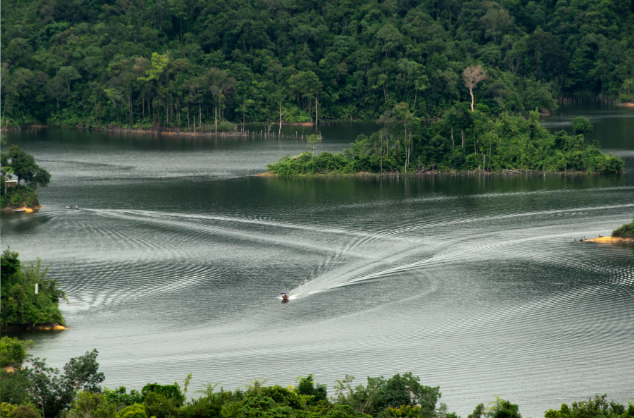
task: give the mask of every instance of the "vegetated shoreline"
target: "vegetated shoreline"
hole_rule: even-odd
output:
[[[1,329],[2,333],[10,333],[28,331],[62,331],[68,329],[67,327],[55,322],[47,324],[31,325],[10,325],[6,326]]]
[[[371,177],[380,178],[419,177],[438,176],[475,177],[512,177],[529,176],[533,177],[549,175],[563,176],[567,177],[591,175],[597,176],[603,174],[596,171],[592,172],[568,170],[566,171],[550,171],[528,170],[514,170],[506,169],[499,171],[467,170],[458,170],[450,169],[446,170],[436,169],[432,169],[423,171],[419,170],[406,173],[398,171],[386,171],[382,173],[375,173],[364,171],[349,173],[328,172],[320,173],[311,173],[287,175],[282,175],[268,171],[254,175],[255,177],[272,178],[315,178],[338,177],[352,178],[356,177],[361,178]],[[625,171],[623,171],[616,174],[621,174]]]
[[[7,213],[13,213],[14,210],[20,210],[24,209],[25,213],[33,213],[37,211],[42,208],[43,208],[43,206],[38,204],[33,206],[21,205],[14,205],[8,204],[7,206],[1,209],[2,212]]]
[[[613,230],[609,237],[604,237],[600,235],[596,238],[590,239],[583,239],[580,241],[587,242],[591,242],[605,244],[603,243],[612,244],[634,244],[634,217],[632,223],[625,224]]]
[[[234,131],[215,131],[211,125],[204,125],[204,129],[190,130],[166,127],[153,127],[148,129],[142,128],[108,127],[96,126],[84,126],[82,125],[70,126],[35,124],[30,124],[13,127],[6,127],[0,128],[0,132],[14,132],[23,130],[40,129],[71,129],[81,131],[86,131],[145,134],[160,135],[206,136],[216,136],[239,137],[257,134],[260,135],[260,131],[247,130],[243,132],[239,129]],[[292,123],[282,123],[283,127],[294,126],[313,127],[316,125],[312,122],[294,122]],[[248,122],[250,126],[254,125],[267,126],[266,122]],[[320,123],[320,125],[328,125],[332,123],[340,123],[345,121],[325,121]],[[279,128],[279,123],[274,123],[275,129],[270,129],[270,136]],[[369,120],[354,120],[348,122],[373,122]]]

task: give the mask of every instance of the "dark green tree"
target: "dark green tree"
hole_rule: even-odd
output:
[[[584,135],[592,133],[593,127],[591,123],[587,118],[583,117],[576,117],[573,121],[573,130],[574,134],[579,135]]]
[[[34,157],[26,153],[16,145],[12,145],[9,150],[8,155],[8,164],[19,181],[24,181],[28,187],[36,187],[38,186],[45,187],[49,184],[51,176],[45,169],[39,167],[36,163]]]

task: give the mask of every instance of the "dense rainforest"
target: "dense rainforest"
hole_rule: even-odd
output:
[[[634,102],[634,0],[528,0],[472,1],[456,0],[222,0],[4,0],[2,16],[2,127],[36,124],[94,127],[169,127],[192,131],[201,125],[218,130],[235,129],[236,123],[253,122],[283,123],[328,120],[377,119],[400,103],[406,103],[415,118],[438,119],[460,102],[486,105],[492,115],[526,113],[536,109],[546,114],[556,108],[558,100],[595,99]],[[478,67],[482,76],[466,80],[465,69]]]
[[[0,341],[0,353],[3,363],[11,366],[11,371],[0,369],[0,397],[2,418],[217,418],[281,418],[285,417],[304,418],[459,418],[454,412],[448,412],[447,404],[439,403],[441,396],[439,388],[420,384],[420,378],[408,373],[395,375],[387,379],[383,377],[368,377],[366,384],[353,385],[355,377],[347,375],[343,380],[335,382],[335,396],[329,397],[326,385],[315,383],[312,375],[297,377],[295,386],[265,386],[265,382],[254,380],[246,387],[232,391],[217,388],[217,384],[208,383],[188,396],[191,373],[185,378],[183,385],[150,383],[143,387],[141,391],[132,390],[128,392],[124,386],[113,390],[99,386],[106,378],[99,370],[97,349],[71,360],[65,365],[63,374],[47,365],[43,360],[26,355],[25,347],[31,343],[4,336]],[[606,395],[597,395],[585,401],[575,402],[545,412],[545,418],[634,418],[634,404],[623,405],[607,399]],[[518,405],[497,397],[487,405],[478,404],[468,418],[521,418]]]

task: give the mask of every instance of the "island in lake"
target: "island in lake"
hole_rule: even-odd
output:
[[[634,243],[634,215],[631,223],[624,224],[620,227],[612,231],[611,236],[609,237],[604,237],[600,236],[597,238],[587,240],[591,242],[604,243]]]
[[[40,208],[39,199],[38,187],[47,187],[51,178],[50,172],[40,167],[35,161],[34,157],[26,153],[16,145],[12,145],[9,149],[7,154],[1,153],[2,166],[0,195],[2,211],[31,213]]]
[[[41,260],[25,264],[20,261],[18,253],[8,248],[1,254],[1,302],[2,308],[0,318],[0,329],[4,332],[36,329],[43,330],[65,330],[65,321],[59,309],[59,302],[66,299],[65,293],[59,288],[56,279],[47,279],[48,267],[42,269]]]
[[[505,115],[492,116],[487,105],[478,105],[473,111],[465,103],[460,103],[444,113],[442,119],[423,125],[414,116],[407,103],[400,103],[380,117],[383,128],[369,136],[360,135],[350,148],[336,154],[325,152],[315,155],[315,147],[320,138],[315,135],[310,135],[307,141],[312,152],[305,152],[294,157],[286,156],[277,162],[267,166],[269,173],[282,176],[373,173],[381,175],[388,174],[413,174],[437,171],[457,171],[487,173],[526,173],[531,172],[548,173],[621,173],[625,162],[619,157],[602,153],[597,142],[589,144],[584,137],[594,129],[589,120],[583,117],[575,118],[572,136],[563,130],[553,134],[539,124],[540,114],[536,111],[530,112],[530,118]]]

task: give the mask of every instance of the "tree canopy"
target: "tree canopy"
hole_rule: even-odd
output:
[[[12,145],[6,155],[4,152],[0,153],[1,157],[2,168],[0,189],[1,203],[2,208],[12,205],[14,207],[25,205],[31,207],[39,205],[38,191],[37,190],[38,186],[45,187],[50,183],[51,176],[48,171],[40,167],[35,161],[34,157],[26,153],[16,145]],[[15,177],[18,184],[10,188],[7,187],[7,180],[13,179]]]
[[[48,268],[41,269],[41,259],[24,265],[19,259],[18,253],[8,248],[1,254],[1,303],[2,307],[0,319],[0,328],[27,328],[39,325],[60,324],[64,325],[64,319],[59,309],[59,301],[65,298],[65,293],[59,289],[55,279],[47,279]]]
[[[370,136],[360,135],[350,148],[334,155],[326,151],[318,155],[306,153],[293,157],[286,156],[277,162],[267,166],[271,173],[286,176],[338,173],[343,174],[366,172],[382,174],[386,171],[407,173],[428,171],[432,169],[489,172],[513,171],[618,173],[623,171],[624,161],[620,157],[603,154],[596,143],[588,143],[583,135],[592,131],[592,124],[586,118],[576,118],[574,126],[575,134],[571,135],[564,130],[553,134],[539,125],[539,112],[533,111],[528,119],[504,115],[492,116],[488,107],[480,103],[472,113],[467,103],[460,103],[444,114],[442,119],[424,126],[413,118],[407,103],[399,103],[390,111],[384,113],[379,120],[384,127]]]
[[[3,2],[2,49],[2,126],[44,123],[71,126],[167,126],[192,129],[206,123],[223,130],[222,121],[266,121],[282,114],[285,122],[310,122],[318,117],[332,120],[375,119],[401,102],[407,103],[416,117],[436,118],[459,102],[470,101],[469,88],[461,80],[465,69],[480,67],[488,76],[477,84],[476,104],[485,104],[492,114],[554,110],[558,98],[634,101],[634,2],[627,0],[497,1],[461,0],[442,2],[427,0],[370,1],[294,0],[282,1],[261,0],[197,2],[185,0],[109,1],[97,3],[84,0],[8,0]]]

